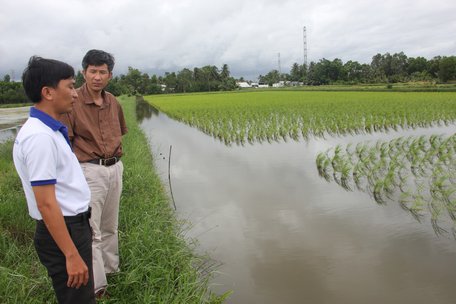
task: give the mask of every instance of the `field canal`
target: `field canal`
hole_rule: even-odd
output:
[[[366,192],[345,190],[334,182],[328,182],[319,175],[315,161],[319,153],[340,144],[393,139],[399,136],[440,134],[451,135],[455,133],[455,125],[399,131],[318,138],[297,141],[289,140],[227,146],[221,141],[183,123],[174,120],[144,103],[137,106],[138,119],[151,144],[151,148],[164,184],[168,184],[168,160],[170,144],[172,148],[170,172],[173,193],[179,217],[189,223],[188,237],[197,239],[199,251],[210,255],[220,265],[217,274],[212,281],[212,289],[216,292],[234,291],[226,303],[454,303],[454,283],[456,279],[456,241],[451,234],[436,235],[428,217],[420,222],[394,202],[380,205]]]

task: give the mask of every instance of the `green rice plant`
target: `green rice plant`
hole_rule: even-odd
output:
[[[331,172],[335,182],[347,190],[353,190],[350,186],[353,182],[358,190],[369,193],[378,204],[385,204],[389,201],[397,201],[403,209],[408,211],[417,220],[428,214],[434,231],[438,234],[447,233],[447,229],[442,226],[444,214],[448,214],[453,223],[452,231],[456,238],[455,224],[456,220],[456,157],[455,152],[456,134],[446,137],[439,135],[397,138],[388,142],[380,141],[373,143],[358,143],[354,149],[349,144],[345,147],[338,145],[321,154],[318,162],[322,168],[326,158],[331,164]],[[319,168],[319,172],[322,177],[325,171]]]
[[[154,95],[144,97],[148,102],[171,117],[195,127],[207,134],[229,144],[233,143],[275,141],[291,139],[296,140],[306,139],[312,136],[323,138],[328,135],[334,136],[379,131],[402,128],[426,127],[439,124],[441,122],[452,123],[456,122],[456,110],[454,106],[456,99],[456,93],[452,92],[427,93],[371,92],[325,92],[303,91],[250,91],[248,92],[237,92],[202,94]]]
[[[317,156],[316,162],[317,164],[317,169],[319,173],[319,175],[323,177],[326,181],[330,181],[331,180],[331,176],[329,172],[329,169],[331,165],[331,161],[329,157],[326,153],[320,152]]]

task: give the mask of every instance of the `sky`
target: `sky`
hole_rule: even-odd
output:
[[[438,55],[445,56],[456,56],[456,1],[450,0],[256,0],[233,0],[227,1],[205,0],[0,0],[0,76],[8,74],[18,81],[31,55],[35,55],[65,61],[80,71],[82,58],[89,49],[101,49],[113,54],[116,58],[115,75],[126,74],[129,66],[151,74],[162,75],[166,72],[177,72],[186,68],[228,64],[232,76],[253,80],[275,68],[288,73],[294,61],[302,64],[304,60],[303,28],[306,27],[308,62],[338,58],[344,61],[355,60],[361,63],[369,63],[375,54],[404,52],[409,57],[423,56],[428,59]]]

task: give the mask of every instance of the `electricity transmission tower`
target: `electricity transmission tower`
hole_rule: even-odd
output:
[[[282,73],[281,70],[281,66],[280,53],[278,53],[278,67],[279,75],[283,74]]]
[[[303,29],[303,51],[304,59],[303,64],[306,69],[307,67],[307,41],[306,26],[304,26]]]

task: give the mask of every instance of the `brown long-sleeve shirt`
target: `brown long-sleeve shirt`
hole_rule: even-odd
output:
[[[74,152],[80,162],[86,162],[94,159],[116,157],[122,156],[122,151],[121,136],[127,133],[127,129],[122,109],[120,105],[114,96],[108,92],[102,91],[103,101],[101,106],[96,105],[88,91],[86,83],[83,86],[77,89],[78,96],[78,100],[74,103],[72,112],[62,115],[61,121],[68,127],[68,134],[73,147]]]

